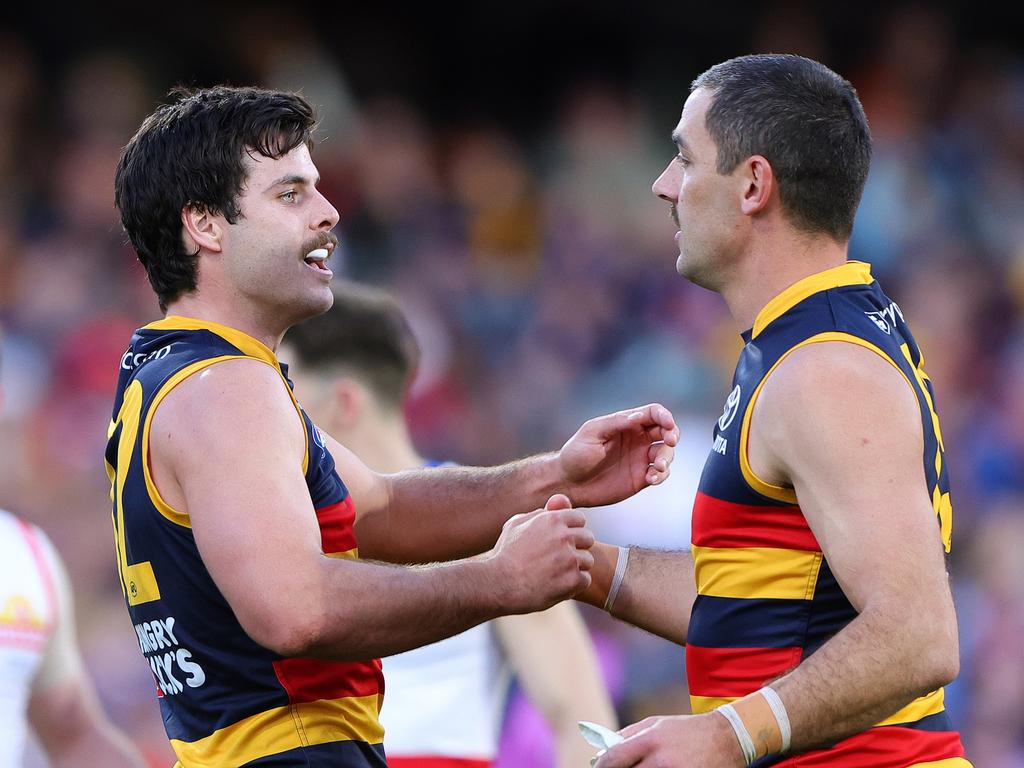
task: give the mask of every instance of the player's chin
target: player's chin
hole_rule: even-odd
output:
[[[325,312],[331,308],[335,300],[335,295],[328,282],[323,285],[319,286],[320,290],[316,292],[315,299],[318,309],[318,314]]]
[[[296,322],[320,315],[326,312],[334,305],[334,294],[329,285],[317,286],[317,289],[305,291],[301,297],[297,297],[293,304]]]

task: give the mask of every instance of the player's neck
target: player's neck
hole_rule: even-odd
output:
[[[254,338],[276,352],[286,329],[271,328],[256,315],[239,310],[223,303],[206,300],[201,293],[190,293],[167,305],[167,315],[176,315],[219,324],[238,330]]]
[[[795,236],[772,247],[762,247],[752,252],[737,265],[734,275],[721,291],[740,333],[752,327],[759,312],[776,296],[795,283],[809,276],[843,264],[847,259],[847,245],[823,236]]]

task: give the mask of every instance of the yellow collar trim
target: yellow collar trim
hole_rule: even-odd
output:
[[[790,309],[805,299],[819,292],[848,285],[869,285],[874,281],[870,271],[870,264],[851,260],[839,266],[805,277],[787,288],[768,302],[758,313],[753,326],[751,338],[756,338],[764,329]]]
[[[277,367],[278,361],[273,351],[260,341],[241,331],[215,322],[179,316],[168,316],[161,320],[145,325],[145,329],[164,330],[207,330],[221,337],[242,351],[245,355],[259,359]]]

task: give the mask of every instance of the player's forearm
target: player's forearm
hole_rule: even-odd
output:
[[[294,638],[297,645],[279,648],[286,655],[300,655],[338,660],[360,660],[392,655],[448,637],[495,617],[507,609],[507,601],[502,592],[503,586],[489,560],[480,559],[408,568],[397,567],[373,562],[344,563],[342,568],[329,568],[325,578],[330,586],[323,597],[323,616],[307,629],[306,636]]]
[[[695,592],[692,555],[686,551],[663,551],[630,547],[626,569],[610,612],[614,617],[681,645],[685,644]],[[618,547],[598,542],[591,551],[595,559],[590,587],[576,598],[604,610],[619,555]]]
[[[94,730],[80,736],[61,750],[50,754],[51,761],[54,768],[79,768],[84,765],[96,764],[98,759],[105,768],[144,768],[145,761],[136,749],[128,742],[127,738],[116,732],[109,726],[103,729]]]
[[[600,671],[596,663],[581,672],[574,671],[564,676],[564,686],[569,692],[566,696],[566,701],[547,716],[548,721],[552,728],[554,737],[557,768],[577,768],[587,765],[593,756],[594,750],[581,736],[576,722],[583,720],[598,723],[614,729],[618,729],[618,722],[611,700],[600,676]]]
[[[383,510],[363,514],[356,521],[356,532],[361,555],[388,562],[405,563],[425,563],[471,556],[487,550],[495,543],[505,522],[512,516],[542,507],[549,497],[558,490],[560,476],[555,453],[525,459],[497,467],[447,467],[412,470],[387,477],[389,502]]]
[[[83,676],[54,686],[46,690],[34,693],[29,703],[29,719],[54,768],[73,768],[100,763],[111,768],[143,768],[144,760],[137,750],[125,736],[113,726],[102,711],[90,681]]]
[[[890,606],[868,609],[789,674],[772,684],[787,708],[792,728],[792,750],[797,752],[832,743],[869,728],[888,718],[915,699],[939,688],[954,679],[958,670],[958,648],[955,617],[950,603],[948,609],[925,613],[924,607]]]
[[[581,737],[577,725],[578,720],[586,720],[617,728],[615,712],[603,678],[597,655],[584,621],[573,603],[565,602],[557,605],[547,611],[519,616],[501,617],[493,625],[513,672],[532,703],[541,713],[553,732],[559,768],[574,768],[588,763],[594,752]]]

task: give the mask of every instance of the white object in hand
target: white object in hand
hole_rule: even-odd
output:
[[[588,743],[596,748],[603,750],[607,749],[620,743],[625,740],[619,733],[604,726],[590,722],[584,721],[578,721],[578,726],[584,738]]]

